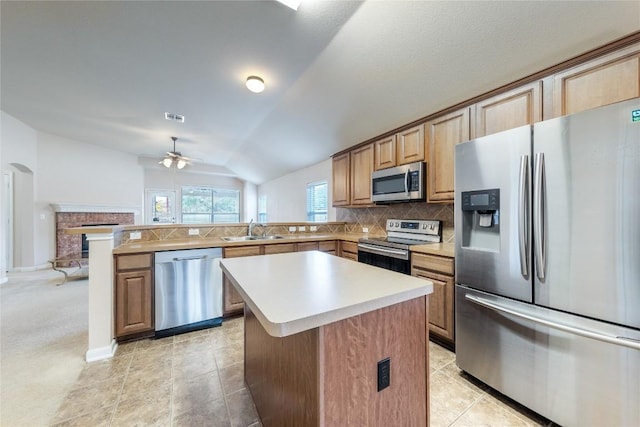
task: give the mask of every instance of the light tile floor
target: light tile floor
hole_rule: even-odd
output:
[[[223,322],[224,326],[156,340],[144,340],[120,345],[116,355],[112,360],[87,364],[71,392],[67,395],[51,423],[56,426],[123,426],[144,425],[181,426],[236,426],[243,427],[260,425],[253,402],[243,380],[243,318],[236,318]],[[455,366],[455,354],[434,343],[430,343],[431,395],[431,426],[530,426],[549,425],[548,421],[520,406],[464,374]]]

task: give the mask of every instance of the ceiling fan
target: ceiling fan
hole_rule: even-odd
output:
[[[168,168],[174,165],[179,169],[183,169],[188,163],[192,159],[184,156],[179,152],[176,151],[176,140],[179,138],[171,136],[171,138],[173,141],[173,151],[167,152],[165,157],[162,161],[158,162]]]

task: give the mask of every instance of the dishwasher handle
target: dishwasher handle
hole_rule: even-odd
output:
[[[207,255],[201,255],[203,256],[184,257],[177,258],[173,258],[173,261],[185,261],[198,260],[202,260],[207,258]]]

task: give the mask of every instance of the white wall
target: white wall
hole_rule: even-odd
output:
[[[0,147],[2,162],[0,166],[3,172],[13,173],[14,192],[16,196],[14,202],[14,239],[13,266],[5,266],[10,269],[14,267],[29,267],[37,265],[36,256],[36,245],[34,240],[35,232],[35,213],[33,200],[37,178],[34,173],[37,167],[37,132],[22,122],[7,114],[0,111]],[[5,256],[3,255],[1,264],[5,264]],[[5,221],[5,216],[2,212],[2,220]],[[4,265],[1,271],[5,271]]]
[[[55,214],[49,205],[53,203],[69,203],[86,205],[130,207],[138,210],[134,218],[135,223],[141,223],[142,217],[144,182],[144,170],[138,163],[137,156],[88,143],[73,140],[42,132],[37,132],[38,146],[37,192],[35,197],[36,229],[36,253],[38,260],[45,262],[55,255]]]
[[[135,156],[84,142],[80,142],[37,131],[4,112],[0,112],[2,122],[0,146],[2,171],[14,172],[15,203],[14,210],[14,268],[30,268],[46,265],[46,261],[55,255],[55,214],[50,207],[50,203],[135,207],[142,213],[144,186],[144,173]],[[141,218],[137,214],[136,223]]]
[[[328,189],[328,199],[330,205],[332,198],[332,188],[331,184],[332,170],[331,158],[327,160],[267,182],[258,187],[258,196],[267,195],[267,222],[295,222],[307,220],[306,209],[306,188],[309,183],[320,181],[325,181],[329,184]],[[336,221],[336,210],[329,205],[328,212],[328,221]]]

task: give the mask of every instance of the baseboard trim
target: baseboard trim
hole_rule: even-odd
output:
[[[107,359],[112,358],[115,354],[118,344],[114,338],[109,346],[92,349],[87,350],[85,358],[87,362],[93,362]]]
[[[29,272],[48,269],[50,268],[50,266],[47,262],[47,264],[42,264],[34,266],[28,267],[14,267],[8,270],[10,272]]]

